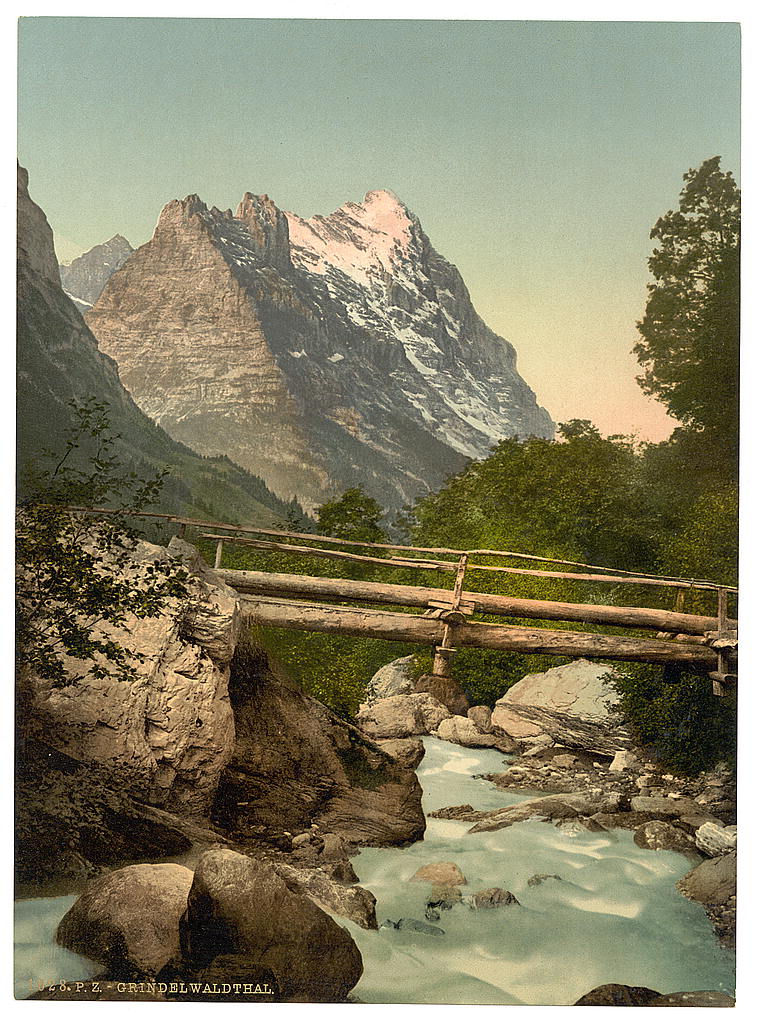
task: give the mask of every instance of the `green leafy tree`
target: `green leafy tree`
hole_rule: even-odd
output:
[[[74,680],[63,659],[69,657],[88,663],[88,671],[95,678],[113,677],[124,682],[134,677],[134,664],[142,655],[109,637],[107,628],[124,626],[128,616],[148,617],[160,614],[168,598],[183,598],[186,594],[187,571],[175,560],[141,562],[137,568],[132,558],[139,538],[129,519],[157,500],[165,472],[146,479],[122,469],[114,452],[116,436],[110,434],[107,406],[93,398],[81,404],[71,401],[75,425],[65,439],[62,452],[43,452],[28,469],[16,517],[16,570],[17,661],[22,677],[29,672],[61,686]],[[69,506],[110,507],[116,514],[96,518],[70,510]]]
[[[687,430],[705,435],[711,447],[726,456],[734,456],[737,447],[739,394],[740,193],[730,172],[722,172],[718,156],[705,161],[699,168],[686,173],[677,211],[669,211],[655,224],[650,236],[659,242],[647,264],[656,281],[648,285],[648,299],[644,317],[637,325],[641,338],[633,349],[645,373],[637,379],[644,391],[658,399]]]
[[[379,522],[384,512],[379,504],[359,487],[346,490],[338,499],[324,503],[317,511],[318,528],[320,533],[344,539],[371,542],[382,542],[387,538]]]

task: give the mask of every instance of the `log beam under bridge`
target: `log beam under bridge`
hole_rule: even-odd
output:
[[[716,668],[717,652],[698,644],[648,638],[592,634],[552,629],[546,630],[469,621],[458,626],[458,646],[576,658],[597,658],[661,664],[679,664],[707,671]],[[443,625],[436,619],[416,614],[325,605],[241,594],[243,613],[259,626],[378,638],[434,645],[442,639]]]

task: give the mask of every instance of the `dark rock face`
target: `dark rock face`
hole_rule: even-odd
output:
[[[34,893],[41,886],[63,886],[62,891],[70,891],[70,883],[81,883],[104,867],[152,858],[167,857],[187,852],[194,841],[202,841],[202,831],[170,815],[140,803],[130,785],[135,782],[117,771],[82,763],[40,742],[26,741],[17,753],[15,864],[16,882],[21,895],[29,886]]]
[[[420,676],[413,688],[413,693],[430,693],[434,698],[442,703],[453,715],[466,716],[469,708],[469,704],[462,688],[453,678],[428,674]]]
[[[249,971],[249,981],[273,978],[279,999],[302,1001],[343,1001],[361,976],[363,967],[360,953],[349,934],[308,899],[291,891],[284,880],[269,864],[226,850],[205,853],[197,866],[188,899],[188,906],[180,927],[181,951],[186,964],[197,973],[222,968],[221,959],[225,958],[227,968],[238,967]]]
[[[212,820],[241,838],[255,837],[264,829],[298,833],[316,823],[321,831],[335,833],[350,842],[377,845],[411,842],[423,836],[425,822],[421,807],[421,788],[413,770],[403,767],[351,725],[274,674],[264,652],[256,652],[248,659],[246,671],[234,668],[230,692],[235,721],[236,745],[233,758],[223,773]]]
[[[62,287],[81,311],[91,308],[98,298],[111,275],[121,267],[134,250],[127,240],[118,234],[106,242],[96,246],[67,264],[59,265]]]
[[[305,219],[280,211],[267,196],[245,195],[236,212],[208,209],[196,195],[166,205],[153,236],[112,276],[87,319],[104,350],[118,361],[121,377],[143,410],[177,438],[203,454],[224,454],[264,479],[273,490],[311,506],[358,483],[387,507],[396,507],[435,486],[504,436],[553,436],[553,424],[517,371],[514,347],[491,332],[477,315],[458,271],[434,252],[417,219],[390,192],[370,192],[361,204],[349,203],[330,216]]]
[[[113,977],[153,977],[179,950],[179,921],[185,911],[194,873],[187,868],[176,864],[140,864],[126,867],[99,877],[92,882],[61,921],[56,938],[58,943],[105,966]]]

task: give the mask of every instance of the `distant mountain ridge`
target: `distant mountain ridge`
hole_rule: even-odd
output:
[[[121,267],[134,250],[128,241],[118,233],[106,242],[92,248],[67,264],[59,264],[62,287],[81,311],[91,308],[100,295],[110,276]]]
[[[459,272],[433,249],[417,218],[391,193],[380,189],[326,217],[303,219],[280,210],[268,196],[246,193],[235,213],[208,208],[196,194],[165,205],[151,240],[135,251],[111,277],[86,319],[103,349],[118,362],[121,378],[141,408],[177,439],[204,454],[224,454],[258,475],[277,493],[313,506],[351,486],[361,485],[387,508],[399,507],[434,488],[504,436],[553,436],[554,423],[517,372],[515,348],[488,328],[476,313]]]
[[[46,449],[61,450],[64,435],[74,422],[67,402],[95,397],[107,403],[112,431],[119,434],[118,450],[124,464],[145,476],[167,465],[171,471],[162,492],[162,510],[204,518],[271,526],[301,512],[294,504],[281,501],[267,489],[262,480],[249,474],[225,458],[204,458],[171,438],[139,409],[120,381],[115,361],[98,350],[97,342],[71,300],[64,294],[54,250],[52,231],[42,210],[29,197],[27,170],[18,168],[17,293],[17,459],[20,474],[27,460]]]

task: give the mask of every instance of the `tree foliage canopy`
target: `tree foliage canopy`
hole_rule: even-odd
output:
[[[63,659],[68,656],[89,664],[88,671],[96,678],[112,677],[124,681],[134,678],[134,663],[142,655],[111,638],[102,626],[123,627],[129,614],[141,618],[159,614],[168,598],[183,598],[186,592],[187,571],[176,561],[147,561],[136,570],[132,557],[139,538],[129,519],[155,501],[161,489],[163,472],[146,480],[122,470],[114,451],[115,436],[110,434],[106,405],[93,399],[82,404],[72,402],[75,424],[59,452],[43,452],[29,468],[23,498],[16,515],[16,561],[17,660],[19,667],[61,686],[74,680]],[[97,519],[71,511],[68,506],[114,507],[115,514]]]
[[[385,534],[379,523],[384,511],[376,500],[369,496],[358,486],[347,490],[338,498],[325,503],[316,511],[319,533],[349,540],[373,542],[385,541]]]
[[[637,379],[645,392],[659,399],[686,428],[706,434],[721,453],[733,456],[737,443],[739,396],[740,193],[730,172],[722,172],[718,156],[705,161],[699,168],[686,173],[677,211],[669,211],[655,224],[650,236],[659,242],[647,264],[656,281],[648,285],[648,299],[644,317],[637,326],[642,339],[633,349],[645,373]]]

